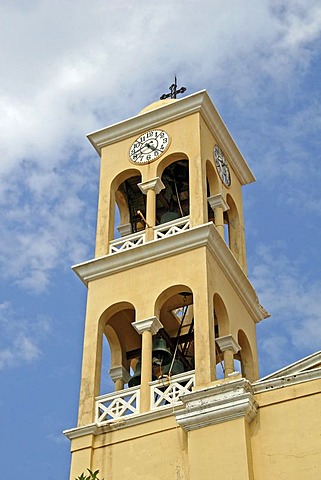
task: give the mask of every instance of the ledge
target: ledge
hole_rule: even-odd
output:
[[[120,271],[123,271],[164,258],[168,258],[176,254],[192,250],[203,246],[207,247],[220,267],[239,294],[248,310],[256,322],[258,322],[269,316],[268,312],[260,305],[255,291],[253,287],[229,248],[219,234],[212,222],[204,224],[165,238],[155,240],[125,251],[116,254],[112,254],[97,258],[91,260],[71,267],[83,282],[87,286],[90,281],[108,276]]]

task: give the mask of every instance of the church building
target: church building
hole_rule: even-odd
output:
[[[254,181],[254,176],[205,90],[177,99],[176,80],[170,95],[148,106],[136,116],[89,134],[88,138],[100,157],[100,178],[95,257],[72,268],[88,289],[78,419],[78,426],[64,432],[71,442],[71,480],[90,469],[98,471],[100,480],[210,480],[224,478],[230,480],[313,480],[321,478],[321,351],[264,378],[260,379],[256,335],[256,324],[270,316],[261,304],[247,275],[247,269],[242,196],[242,187]],[[114,386],[113,391],[106,391],[106,380],[102,374],[105,358],[102,345],[108,342],[110,352],[110,376]]]

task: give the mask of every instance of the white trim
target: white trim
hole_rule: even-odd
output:
[[[240,418],[244,418],[249,424],[257,414],[258,406],[254,398],[251,385],[246,379],[242,379],[229,382],[188,393],[180,397],[185,406],[185,408],[176,414],[176,419],[178,423],[185,431],[189,431],[216,424],[234,420]]]
[[[130,235],[132,232],[132,227],[131,223],[128,223],[120,225],[117,228],[118,231],[122,238],[123,237],[127,235]]]
[[[310,369],[317,368],[321,365],[321,351],[318,351],[310,355],[276,371],[256,381],[255,384],[265,381],[265,380],[276,379],[293,374],[303,373]]]
[[[223,211],[224,212],[228,210],[230,208],[226,201],[225,201],[223,196],[222,193],[218,193],[218,194],[208,197],[207,200],[209,204],[213,211],[217,207],[221,207]]]
[[[136,321],[131,324],[138,333],[141,334],[146,331],[150,331],[154,336],[163,326],[162,324],[156,316],[154,316],[142,320]]]
[[[161,408],[157,410],[142,413],[128,417],[124,417],[118,420],[102,422],[97,424],[95,423],[84,426],[74,428],[63,431],[64,435],[70,440],[88,435],[94,435],[96,436],[111,431],[117,430],[122,428],[129,427],[164,418],[171,416],[182,408],[182,404],[178,404],[170,408]]]
[[[118,380],[122,380],[125,385],[129,380],[131,378],[129,373],[128,372],[123,366],[124,365],[119,365],[110,368],[109,373],[110,376],[114,383],[115,382]]]
[[[253,389],[255,394],[264,392],[269,390],[273,390],[314,380],[321,379],[321,368],[311,370],[290,375],[286,375],[282,377],[278,378],[274,378],[269,380],[259,380],[253,384]]]
[[[235,354],[241,350],[241,349],[240,345],[239,345],[231,334],[224,336],[215,339],[215,340],[219,347],[222,352],[226,351],[227,350],[231,350]]]
[[[155,177],[155,178],[137,184],[137,185],[143,194],[147,194],[148,189],[149,190],[154,190],[157,195],[161,190],[165,188],[165,186],[159,177]]]
[[[218,143],[227,155],[229,163],[242,185],[255,181],[255,177],[243,157],[219,114],[205,90],[198,92],[180,99],[175,102],[164,105],[136,116],[110,126],[91,133],[86,136],[100,156],[101,154],[101,149],[106,146],[136,135],[148,129],[152,129],[195,113],[200,113],[204,120],[207,124]]]
[[[257,322],[269,316],[268,312],[260,305],[255,291],[253,287],[229,248],[221,237],[213,223],[209,223],[184,231],[178,235],[174,235],[158,240],[149,242],[130,250],[93,259],[83,263],[71,267],[86,286],[90,281],[114,274],[114,273],[127,270],[139,265],[150,263],[163,258],[168,258],[179,253],[192,250],[203,246],[207,246],[209,250],[241,298],[254,319]]]

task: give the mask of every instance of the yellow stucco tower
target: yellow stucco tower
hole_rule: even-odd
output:
[[[71,442],[72,458],[70,480],[89,469],[99,469],[99,477],[106,480],[153,479],[201,480],[225,477],[231,479],[253,479],[255,442],[249,426],[260,408],[253,387],[259,376],[256,339],[256,324],[268,316],[247,277],[242,198],[242,186],[254,181],[254,177],[206,92],[202,91],[180,99],[162,100],[151,105],[134,117],[87,135],[101,159],[98,214],[95,258],[75,266],[74,270],[88,288],[78,426],[65,432]],[[103,339],[107,339],[110,350],[110,374],[115,386],[113,393],[104,391],[105,379],[101,376]]]

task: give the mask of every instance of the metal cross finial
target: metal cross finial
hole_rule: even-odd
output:
[[[182,87],[179,89],[177,89],[177,79],[175,74],[175,83],[174,83],[169,87],[170,91],[171,92],[167,94],[163,94],[160,98],[162,100],[169,98],[176,99],[178,93],[179,94],[183,93],[186,91],[186,87]]]

